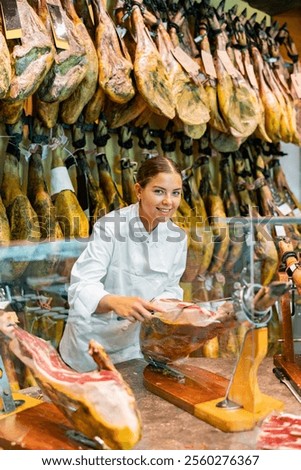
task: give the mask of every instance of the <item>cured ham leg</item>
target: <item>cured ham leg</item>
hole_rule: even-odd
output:
[[[97,364],[97,369],[88,373],[78,373],[64,364],[54,347],[44,340],[29,333],[15,325],[10,326],[15,315],[11,312],[0,312],[0,330],[11,338],[9,347],[13,352],[32,372],[42,390],[61,411],[78,431],[91,439],[100,438],[108,448],[117,450],[122,449],[130,449],[137,443],[141,436],[141,421],[140,416],[133,393],[130,388],[116,369],[102,347],[92,339],[89,345],[89,352]]]
[[[54,60],[54,48],[46,29],[42,21],[26,0],[18,0],[17,4],[19,12],[22,29],[21,45],[15,40],[9,40],[9,46],[11,50],[12,77],[9,91],[4,98],[10,101],[16,101],[28,98],[31,95],[37,90],[51,67]]]
[[[203,125],[204,133],[206,129],[206,124],[210,118],[207,96],[202,84],[196,84],[175,58],[173,54],[174,47],[179,47],[179,43],[174,45],[171,38],[165,27],[161,21],[157,28],[157,46],[172,83],[173,94],[175,102],[176,112],[182,122],[188,125]],[[149,12],[144,11],[144,20],[152,26],[156,23],[157,18]]]
[[[83,79],[68,99],[62,102],[60,115],[63,122],[67,124],[74,124],[77,120],[82,110],[94,95],[96,90],[98,79],[98,62],[96,50],[92,40],[84,24],[77,15],[71,0],[63,0],[62,4],[65,9],[67,14],[73,22],[78,33],[84,42],[87,56],[87,63],[88,65],[86,74]]]
[[[10,129],[10,138],[4,158],[3,167],[3,176],[0,191],[1,197],[6,210],[6,215],[9,222],[11,240],[17,242],[21,241],[26,244],[27,256],[30,251],[35,249],[33,244],[30,248],[30,242],[38,242],[40,239],[40,230],[37,215],[32,206],[27,196],[23,191],[20,179],[20,151],[18,145],[22,138],[22,121],[20,120],[15,126]],[[4,272],[4,266],[1,265],[1,274],[2,280],[9,281],[14,281],[21,276],[29,263],[28,258],[24,257],[23,261],[18,261],[11,259]]]
[[[66,34],[69,46],[69,49],[56,49],[54,61],[50,69],[38,90],[38,97],[43,101],[48,103],[61,102],[69,98],[85,77],[88,70],[88,60],[90,56],[86,52],[87,43],[82,32],[67,14],[58,0],[52,0],[52,3],[56,5],[60,10],[61,15],[66,28]],[[47,30],[50,38],[51,36],[50,16],[48,13],[45,0],[41,0],[39,7],[39,12]]]
[[[1,62],[0,75],[0,97],[3,98],[7,93],[9,89],[11,83],[12,73],[10,55],[7,43],[5,38],[4,31],[4,27],[2,23],[2,17],[0,20],[0,58]]]
[[[216,312],[211,311],[199,305],[174,299],[163,299],[154,301],[154,314],[146,321],[142,323],[140,337],[141,349],[147,362],[157,361],[165,364],[184,359],[208,340],[224,332],[226,328],[232,328],[236,325],[237,321],[233,308],[233,304],[226,302],[220,306]],[[156,307],[164,308],[164,314],[156,311]]]
[[[135,90],[130,75],[134,65],[123,55],[115,26],[104,5],[103,0],[93,0],[93,7],[96,24],[95,44],[98,57],[99,69],[99,84],[112,101],[122,104],[127,102],[132,99],[135,94]]]
[[[175,116],[175,106],[172,89],[172,84],[160,54],[153,41],[144,23],[143,17],[139,6],[134,5],[132,12],[133,27],[137,43],[135,54],[134,67],[134,72],[138,90],[152,111],[157,114],[163,115],[172,120]]]
[[[232,63],[227,51],[227,38],[226,33],[222,31],[216,35],[215,42],[216,49],[215,54],[215,59],[217,78],[217,92],[219,107],[224,120],[231,133],[234,137],[246,138],[252,134],[258,126],[260,115],[260,111],[258,101],[255,93],[241,74],[233,65],[231,76],[226,69],[224,63]],[[209,17],[209,23],[212,30],[217,30],[221,27],[218,20],[213,10]],[[223,57],[224,62],[220,58]]]

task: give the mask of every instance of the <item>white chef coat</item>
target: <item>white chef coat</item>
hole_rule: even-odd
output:
[[[157,298],[183,298],[183,291],[178,283],[185,269],[187,250],[187,238],[185,232],[171,221],[161,222],[150,234],[146,231],[139,216],[139,204],[137,203],[107,214],[95,223],[90,241],[72,268],[70,286],[68,290],[69,314],[59,349],[63,360],[75,370],[84,371],[95,369],[95,363],[88,353],[88,345],[91,338],[102,344],[114,363],[142,357],[139,344],[140,322],[131,322],[126,319],[121,319],[112,311],[100,314],[94,313],[101,298],[108,294],[131,296],[139,296],[146,300]]]

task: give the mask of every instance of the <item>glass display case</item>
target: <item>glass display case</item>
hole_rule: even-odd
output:
[[[279,240],[298,228],[301,221],[295,217],[277,217],[263,218],[234,217],[219,220],[218,224],[214,221],[215,232],[210,241],[217,260],[220,246],[226,239],[230,246],[227,263],[223,262],[218,271],[198,273],[202,268],[200,252],[197,246],[202,244],[202,233],[195,233],[196,241],[188,254],[187,267],[181,281],[184,294],[184,301],[201,305],[213,311],[223,302],[227,300],[232,302],[237,296],[239,291],[250,285],[257,292],[261,286],[267,287],[279,281],[279,271],[284,269],[279,252]],[[9,246],[0,248],[1,264],[1,296],[9,301],[18,314],[22,326],[30,332],[51,342],[57,348],[68,313],[68,289],[71,269],[74,262],[87,245],[88,239],[71,239],[67,240],[35,243],[31,242],[13,243]],[[234,328],[230,328],[217,338],[212,338],[203,344],[201,348],[192,354],[208,357],[235,357],[239,353],[245,330],[244,322]],[[269,335],[269,347],[268,354],[272,355],[281,350],[282,335],[281,330],[281,309],[277,300],[271,308],[271,317],[268,323]],[[296,352],[300,351],[298,336],[300,331],[300,302],[298,292],[292,287],[289,291],[291,297],[293,333],[295,338],[294,345]],[[237,245],[240,257],[231,261],[231,251]],[[299,241],[294,234],[291,239],[298,256]],[[198,220],[197,215],[192,222],[192,227],[198,228]]]

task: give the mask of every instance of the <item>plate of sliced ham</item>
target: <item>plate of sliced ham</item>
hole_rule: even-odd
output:
[[[276,450],[277,449],[281,450],[292,449],[301,449],[301,416],[288,413],[277,413],[275,412],[265,418],[261,425],[257,440],[256,447],[258,449]]]

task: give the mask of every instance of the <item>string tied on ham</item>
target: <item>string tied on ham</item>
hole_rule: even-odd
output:
[[[148,127],[143,127],[145,128],[138,128],[138,134],[137,132],[138,138],[138,145],[143,149],[152,150],[156,147],[156,143],[155,141],[151,139],[149,141],[150,135],[151,137],[150,131]]]
[[[108,131],[107,124],[105,119],[102,115],[100,121],[98,124],[94,124],[93,129],[93,143],[98,147],[105,147],[108,141],[111,137]]]
[[[180,149],[182,153],[186,156],[190,156],[193,155],[193,150],[192,139],[184,134],[181,135],[181,140]]]
[[[132,134],[134,129],[128,126],[123,126],[118,133],[118,145],[123,149],[129,150],[130,149],[133,147],[133,143]]]

